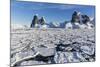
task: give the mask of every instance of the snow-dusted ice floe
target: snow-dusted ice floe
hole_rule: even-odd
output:
[[[28,65],[45,64],[63,63],[81,62],[94,61],[95,61],[95,35],[93,27],[92,29],[69,29],[53,28],[44,29],[40,28],[42,29],[37,28],[29,29],[25,28],[23,29],[14,29],[12,30],[11,28],[11,66],[15,66]]]

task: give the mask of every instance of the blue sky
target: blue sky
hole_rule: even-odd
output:
[[[30,24],[32,21],[34,15],[37,14],[38,14],[39,18],[43,16],[45,17],[47,23],[54,21],[55,22],[61,22],[59,23],[66,21],[70,21],[71,19],[72,14],[75,10],[78,11],[79,11],[83,14],[85,14],[91,17],[92,17],[96,16],[94,15],[95,11],[95,7],[93,6],[79,5],[65,4],[50,3],[45,3],[35,2],[31,2],[19,1],[11,0],[11,23],[14,24],[31,25]]]

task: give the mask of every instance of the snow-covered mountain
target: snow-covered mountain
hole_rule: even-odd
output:
[[[76,23],[72,24],[73,23],[67,23],[65,26],[66,29],[91,29],[95,26],[91,23],[83,24]]]
[[[58,22],[51,22],[50,24],[49,22],[49,27],[52,28],[59,28],[60,27],[60,23]]]
[[[34,15],[34,16],[30,25],[30,28],[59,28],[72,29],[76,29],[83,28],[90,29],[95,27],[95,18],[91,17],[90,17],[87,15],[80,13],[82,12],[74,11],[72,15],[72,17],[70,21],[66,21],[58,22],[51,21],[50,23],[48,22],[46,22],[46,20],[44,16],[40,18],[39,19],[38,15]],[[12,23],[11,28],[15,29],[22,28],[22,29],[25,28],[29,28],[29,27],[25,25],[13,24]]]
[[[46,21],[44,17],[41,17],[39,20],[38,15],[35,15],[33,18],[32,22],[30,26],[32,28],[47,28],[48,26],[46,23]]]
[[[81,29],[79,28],[84,29],[93,29],[91,28],[95,27],[95,21],[93,20],[96,20],[92,17],[86,16],[88,15],[81,14],[81,12],[79,12],[75,11],[72,15],[72,17],[71,21],[66,23],[65,26],[66,29],[69,29],[67,28],[72,29]]]

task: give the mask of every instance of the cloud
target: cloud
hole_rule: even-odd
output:
[[[38,8],[33,8],[33,10],[52,9],[52,8],[55,8],[55,9],[66,10],[66,9],[73,9],[73,8],[77,8],[75,6],[72,6],[70,5],[69,7],[68,5],[46,6],[46,5],[45,6],[42,5],[42,6],[40,6],[40,8],[38,7]],[[46,7],[45,6],[46,6]]]
[[[69,5],[71,4],[67,5],[68,4],[64,5],[60,5],[59,9],[64,10],[69,9],[80,8],[82,7],[78,5]]]
[[[49,9],[55,8],[56,9],[64,10],[77,8],[81,8],[81,6],[74,5],[70,5],[66,4],[67,5],[59,4],[49,4],[49,5],[45,3],[41,4],[38,4],[38,8],[34,8],[32,9],[36,10]]]

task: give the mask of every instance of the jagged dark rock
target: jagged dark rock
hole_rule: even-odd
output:
[[[46,25],[46,22],[43,16],[42,18],[41,16],[40,20],[36,14],[33,18],[32,23],[31,22],[30,28],[38,28],[45,27],[47,27],[42,25]]]
[[[83,24],[88,24],[86,23],[91,21],[90,20],[89,16],[85,15],[81,15],[83,20],[82,19]]]
[[[36,15],[34,15],[32,22],[30,26],[32,28],[36,25],[34,24],[38,24],[38,16]]]
[[[71,21],[60,22],[56,22],[52,21],[50,23],[46,23],[45,19],[46,18],[42,17],[39,19],[37,15],[34,15],[32,22],[30,26],[32,28],[49,28],[47,27],[52,28],[63,28],[70,29],[68,28],[73,29],[86,28],[90,29],[93,28],[94,28],[95,24],[94,25],[95,20],[94,22],[95,19],[91,18],[87,15],[83,14],[83,15],[79,12],[78,11],[74,11],[72,15]],[[91,19],[92,19],[92,20],[91,21]]]
[[[77,22],[80,23],[80,16],[79,12],[75,11],[74,12],[72,15],[71,23],[72,22],[73,23]]]
[[[46,22],[44,18],[45,17],[41,17],[41,19],[39,19],[39,23],[42,25],[46,24]]]

